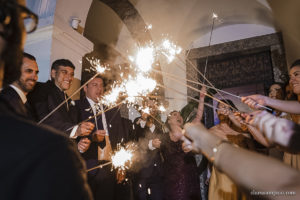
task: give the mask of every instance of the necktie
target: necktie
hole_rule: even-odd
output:
[[[65,98],[66,103],[67,111],[69,111],[69,105],[67,100],[66,102],[67,97],[68,98],[66,93],[64,92],[63,91],[64,95],[64,100]]]

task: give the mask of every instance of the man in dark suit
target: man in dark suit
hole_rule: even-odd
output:
[[[56,132],[46,127],[40,127],[35,125],[27,120],[16,115],[15,111],[10,109],[9,102],[0,96],[0,125],[1,129],[0,134],[0,153],[1,161],[0,170],[1,174],[0,183],[0,193],[1,199],[38,200],[51,200],[49,199],[63,200],[67,199],[80,200],[84,199],[91,200],[92,198],[86,179],[84,165],[73,143],[63,134]],[[0,88],[2,87],[3,79],[6,84],[10,84],[19,78],[22,59],[23,46],[26,34],[24,24],[24,18],[32,22],[31,26],[27,26],[26,32],[33,32],[37,25],[37,16],[25,7],[24,1],[20,0],[0,0]]]
[[[30,103],[34,109],[36,115],[38,120],[42,120],[46,116],[59,105],[68,98],[66,92],[70,87],[74,78],[74,71],[75,67],[72,62],[66,59],[60,59],[53,62],[51,69],[51,79],[45,83],[36,84],[37,86],[28,96]],[[91,132],[94,127],[93,123],[88,122],[84,122],[78,125],[77,126],[79,113],[73,101],[68,100],[56,111],[46,119],[43,122],[43,123],[55,128],[68,134],[71,138],[75,138],[80,135],[87,135]]]
[[[135,168],[136,173],[134,178],[133,189],[135,194],[134,195],[136,200],[143,200],[147,199],[152,200],[163,200],[163,166],[162,168],[163,158],[160,149],[161,140],[163,132],[161,123],[159,119],[153,119],[157,114],[157,109],[154,100],[144,100],[144,105],[149,111],[141,113],[141,117],[134,120],[134,129],[133,140],[138,141],[139,147],[139,156],[140,160],[136,163]]]
[[[91,117],[90,121],[96,125],[92,135],[88,138],[92,141],[90,145],[86,143],[87,138],[81,138],[78,144],[78,148],[86,162],[88,169],[96,166],[100,164],[104,164],[110,161],[110,154],[112,151],[117,149],[117,144],[122,141],[126,142],[128,137],[128,132],[125,127],[124,121],[120,114],[118,108],[115,108],[103,113],[96,117],[96,114],[108,108],[99,102],[104,92],[104,82],[102,77],[97,76],[84,87],[85,97],[78,101],[76,101],[76,104],[79,108],[82,121]],[[116,199],[117,192],[116,189],[116,180],[115,171],[111,171],[111,165],[107,165],[107,166],[93,170],[88,173],[88,181],[93,193],[95,200],[101,199],[110,200]],[[129,193],[128,196],[124,196],[120,199],[129,199]]]
[[[28,104],[26,94],[27,96],[28,92],[32,91],[36,83],[38,78],[38,74],[39,70],[36,61],[35,57],[29,54],[24,52],[23,55],[23,62],[21,68],[21,75],[19,79],[15,81],[11,84],[3,89],[0,94],[0,96],[8,102],[11,108],[17,115],[34,120],[34,117],[30,105]]]

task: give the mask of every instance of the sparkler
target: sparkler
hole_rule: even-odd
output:
[[[132,163],[133,154],[137,146],[133,143],[127,144],[124,148],[119,142],[117,145],[117,149],[111,156],[111,161],[108,162],[89,169],[85,171],[87,172],[91,171],[95,169],[101,168],[108,165],[112,164],[112,167],[116,169],[120,169],[124,171],[124,170],[129,169]]]
[[[168,60],[168,63],[171,63],[174,59],[176,55],[181,53],[182,50],[183,49],[172,42],[168,39],[165,38],[165,40],[164,38],[161,44],[158,48],[159,51],[164,55],[165,55]]]
[[[160,110],[158,111],[165,112],[166,112],[166,108],[162,105],[160,105],[158,109]]]
[[[135,56],[130,56],[128,57],[130,61],[134,63],[140,71],[146,73],[150,71],[155,60],[155,50],[152,43],[143,47],[139,47]]]

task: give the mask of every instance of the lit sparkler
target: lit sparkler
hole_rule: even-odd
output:
[[[152,28],[152,24],[148,24],[146,27],[147,30],[151,30]]]
[[[117,151],[111,156],[112,164],[114,168],[119,168],[122,170],[128,169],[131,166],[132,162],[133,153],[135,148],[136,147],[134,143],[128,144],[124,147],[121,146],[119,142],[118,147],[118,151]]]
[[[95,169],[101,168],[107,165],[112,164],[112,167],[116,169],[120,169],[123,171],[124,171],[130,167],[132,163],[133,154],[137,146],[133,143],[127,144],[125,147],[121,146],[121,143],[118,143],[117,146],[117,151],[114,152],[111,156],[111,161],[106,163],[86,170],[87,172],[91,171]]]
[[[166,112],[166,108],[162,105],[160,105],[158,109],[160,110],[158,111],[165,112]]]
[[[131,62],[135,63],[135,64],[138,68],[140,71],[145,73],[150,71],[155,60],[155,50],[152,44],[142,47],[138,47],[138,50],[135,56],[130,56],[128,57]]]
[[[102,74],[109,69],[106,66],[102,65],[101,64],[100,59],[92,58],[91,59],[87,58],[86,58],[89,62],[91,64],[92,68],[89,69],[100,74]]]
[[[170,41],[171,40],[165,38],[159,46],[158,49],[163,55],[165,55],[168,60],[168,63],[170,63],[174,60],[175,56],[181,53],[182,49],[182,48],[178,46],[174,43]]]

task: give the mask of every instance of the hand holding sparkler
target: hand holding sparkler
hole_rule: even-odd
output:
[[[90,122],[84,122],[80,124],[76,132],[76,136],[86,136],[90,134],[94,128],[94,124]]]
[[[256,109],[270,109],[266,107],[265,107],[268,103],[267,104],[268,98],[268,97],[261,95],[255,94],[257,95],[252,95],[244,97],[241,97],[241,101],[246,104],[251,108]]]
[[[119,168],[118,167],[116,174],[117,183],[119,184],[123,182],[125,180],[126,176],[126,171]]]
[[[80,139],[80,140],[77,146],[80,153],[83,153],[87,151],[90,146],[91,142],[88,138],[84,138]]]
[[[160,139],[156,138],[152,140],[152,146],[156,148],[160,148],[161,143]]]
[[[102,142],[104,140],[106,133],[106,131],[104,130],[96,130],[93,134],[93,140],[97,142]]]

